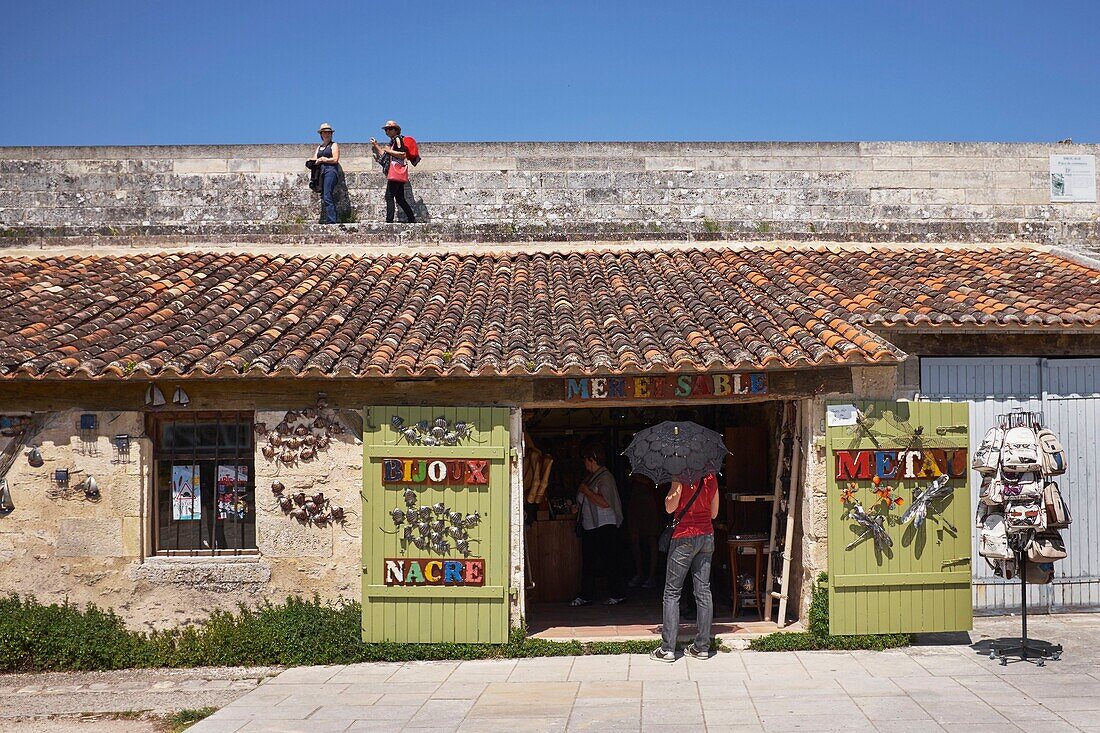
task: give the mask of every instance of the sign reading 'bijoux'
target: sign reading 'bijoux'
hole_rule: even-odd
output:
[[[490,461],[476,459],[388,458],[381,461],[382,479],[383,484],[474,485],[488,485]]]

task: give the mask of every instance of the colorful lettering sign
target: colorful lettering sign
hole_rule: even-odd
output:
[[[412,484],[480,486],[488,484],[490,464],[488,460],[453,459],[398,458],[386,458],[381,461],[382,484]]]
[[[645,376],[599,377],[571,378],[565,380],[566,399],[572,401],[613,399],[690,399],[719,398],[743,395],[767,395],[767,373],[749,373]]]
[[[966,448],[924,449],[835,450],[835,476],[837,481],[881,479],[914,479],[937,478],[944,475],[954,478],[965,478],[969,467]]]
[[[411,558],[387,558],[384,562],[384,581],[386,586],[483,586],[485,581],[485,560],[481,558],[455,559]]]

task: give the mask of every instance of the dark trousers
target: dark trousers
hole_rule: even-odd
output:
[[[416,219],[412,209],[404,195],[405,183],[397,181],[387,181],[386,193],[385,197],[386,203],[386,222],[390,223],[394,222],[395,214],[395,201],[400,206],[406,217],[408,223],[415,223]]]
[[[626,570],[622,562],[622,544],[620,529],[612,524],[602,526],[592,530],[583,530],[581,538],[582,562],[582,584],[581,597],[592,601],[595,595],[597,578],[606,578],[608,594],[614,598],[625,598],[624,580],[623,576]]]
[[[322,173],[322,196],[324,207],[324,215],[325,223],[335,224],[338,220],[335,202],[334,191],[338,178],[337,167],[334,165],[324,165]]]

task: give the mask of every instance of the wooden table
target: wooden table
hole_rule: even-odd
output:
[[[733,612],[735,619],[739,611],[738,557],[742,548],[749,548],[755,552],[755,581],[754,585],[757,610],[761,621],[764,621],[763,591],[765,583],[764,572],[764,559],[767,552],[768,539],[728,539],[727,544],[729,549]]]

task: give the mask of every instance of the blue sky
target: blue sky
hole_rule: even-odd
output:
[[[0,0],[0,100],[0,145],[265,143],[311,141],[321,120],[333,123],[339,140],[367,140],[387,116],[399,119],[408,133],[425,140],[889,140],[1100,141],[1100,60],[1095,33],[1100,26],[1100,2],[845,1],[791,2],[527,2],[303,2],[202,0],[101,2]]]

